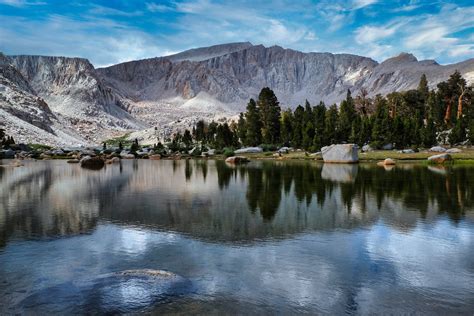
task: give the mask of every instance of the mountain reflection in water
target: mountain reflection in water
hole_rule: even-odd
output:
[[[345,229],[368,226],[380,219],[395,229],[406,230],[416,226],[418,220],[436,221],[437,217],[447,215],[454,223],[465,217],[472,217],[474,185],[474,167],[456,167],[447,168],[401,165],[389,170],[371,165],[324,165],[308,162],[271,162],[259,161],[240,166],[231,166],[222,161],[193,160],[171,161],[135,161],[109,166],[99,171],[90,171],[58,161],[29,162],[22,168],[0,168],[0,245],[4,246],[12,239],[51,238],[92,232],[100,221],[175,231],[206,240],[247,242],[264,238],[279,238],[306,231]]]
[[[172,161],[134,160],[92,171],[61,161],[26,161],[24,167],[0,169],[0,314],[62,314],[152,313],[159,314],[332,314],[472,314],[474,303],[474,250],[473,196],[474,166],[456,166],[445,168],[401,164],[389,169],[372,165],[323,165],[313,162],[254,161],[243,166],[230,166],[221,161],[192,160]],[[144,271],[168,270],[180,278],[161,281],[145,277],[119,278],[123,271]]]

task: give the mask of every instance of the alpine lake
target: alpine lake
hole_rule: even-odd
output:
[[[61,160],[24,161],[24,167],[0,167],[0,314],[104,314],[127,313],[166,314],[332,314],[472,314],[474,310],[474,165],[431,166],[406,163],[383,167],[370,162],[351,165],[324,164],[312,161],[253,161],[233,167],[222,160],[197,160],[122,160],[120,164],[106,165],[102,170],[88,170]]]

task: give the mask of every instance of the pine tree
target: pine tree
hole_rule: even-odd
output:
[[[292,132],[293,113],[292,113],[291,109],[287,109],[286,111],[282,112],[280,134],[280,140],[284,146],[290,146],[291,144],[293,135]]]
[[[182,141],[188,149],[191,144],[192,144],[192,137],[191,133],[187,128],[184,133],[182,139]]]
[[[314,107],[313,110],[315,133],[313,140],[313,145],[315,150],[319,149],[323,146],[324,142],[325,122],[326,111],[326,107],[324,103],[320,101],[320,104]]]
[[[193,135],[197,142],[198,141],[204,141],[206,137],[206,125],[204,121],[205,120],[199,120],[196,124],[194,131],[195,131]]]
[[[312,149],[313,141],[315,133],[315,129],[312,121],[308,121],[306,124],[306,125],[303,132],[303,138],[302,140],[304,149],[308,150]]]
[[[338,143],[338,138],[337,127],[339,118],[338,117],[338,110],[336,105],[335,104],[331,106],[330,106],[328,110],[326,112],[324,137],[325,137],[324,141],[324,145],[328,145]]]
[[[427,102],[426,101],[429,95],[429,91],[427,78],[425,74],[422,74],[418,87],[418,91],[422,97],[423,102]]]
[[[371,137],[375,147],[380,147],[391,142],[391,121],[386,99],[379,95],[377,95],[374,102],[375,104],[375,111],[373,120],[372,137]]]
[[[256,103],[252,98],[247,105],[247,111],[245,115],[246,127],[245,146],[256,146],[260,144],[262,140],[261,133],[261,128],[260,113]]]
[[[275,144],[279,143],[280,131],[280,114],[281,110],[276,96],[270,88],[266,87],[261,90],[259,95],[257,104],[260,111],[260,115],[262,124],[262,136],[264,143],[271,144]]]
[[[304,108],[300,105],[298,105],[294,112],[293,119],[293,126],[292,128],[293,132],[293,136],[292,145],[297,148],[301,148],[303,139],[304,117]]]
[[[246,123],[244,115],[244,113],[240,113],[239,115],[239,119],[237,125],[237,135],[241,143],[244,143],[246,136]]]
[[[428,118],[426,124],[422,130],[422,142],[424,147],[430,147],[436,144],[436,129],[433,120],[430,118]]]
[[[338,127],[339,139],[343,141],[348,141],[351,134],[352,124],[356,116],[354,101],[351,95],[350,89],[349,91],[348,89],[346,98],[343,102],[342,100],[339,111],[339,116]]]

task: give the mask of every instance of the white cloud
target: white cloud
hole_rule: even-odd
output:
[[[86,22],[72,19],[58,15],[53,15],[42,21],[33,23],[24,18],[4,16],[0,16],[1,20],[8,24],[9,28],[0,27],[0,49],[9,54],[32,52],[39,55],[46,55],[88,58],[96,67],[108,65],[125,61],[163,55],[169,52],[168,48],[163,48],[158,44],[159,38],[155,38],[146,33],[133,29],[109,19],[90,19]],[[93,32],[99,28],[104,32],[99,33]],[[17,40],[21,35],[21,41]]]
[[[17,7],[23,7],[33,5],[42,5],[46,4],[46,3],[42,1],[38,1],[16,0],[0,0],[0,4],[2,4]]]
[[[355,30],[356,36],[356,40],[359,44],[363,44],[372,43],[380,40],[385,39],[395,34],[395,33],[399,26],[386,27],[364,26],[359,28]]]
[[[353,3],[353,9],[357,10],[374,4],[378,2],[378,0],[354,0]]]
[[[174,10],[172,7],[165,5],[161,4],[157,4],[153,2],[149,2],[151,3],[145,3],[146,8],[151,12],[166,12]]]

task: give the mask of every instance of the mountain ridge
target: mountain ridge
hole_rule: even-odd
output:
[[[335,54],[324,52],[302,52],[277,46],[266,47],[245,42],[239,42],[192,49],[168,56],[150,58],[126,62],[96,69],[86,58],[74,57],[19,55],[0,58],[4,80],[0,88],[0,108],[9,110],[10,114],[22,108],[23,104],[12,102],[9,93],[21,94],[31,106],[28,111],[35,112],[36,97],[46,104],[57,127],[62,126],[75,144],[97,143],[106,138],[122,134],[126,132],[158,127],[169,134],[175,129],[185,127],[202,118],[209,120],[224,116],[232,116],[243,110],[251,97],[255,98],[263,87],[267,86],[274,90],[283,107],[294,107],[307,99],[313,104],[323,100],[328,105],[342,101],[348,89],[355,95],[366,89],[369,96],[416,88],[422,73],[426,74],[431,88],[435,88],[437,83],[447,79],[457,68],[471,84],[474,80],[474,58],[456,64],[440,65],[434,60],[419,60],[412,54],[402,53],[379,63],[371,58],[349,54]],[[23,88],[13,84],[14,80],[23,81]],[[49,133],[47,126],[35,121],[44,130]],[[13,67],[21,76],[13,74],[9,67]],[[19,140],[31,141],[35,140],[24,137]],[[68,138],[64,143],[72,143]]]

